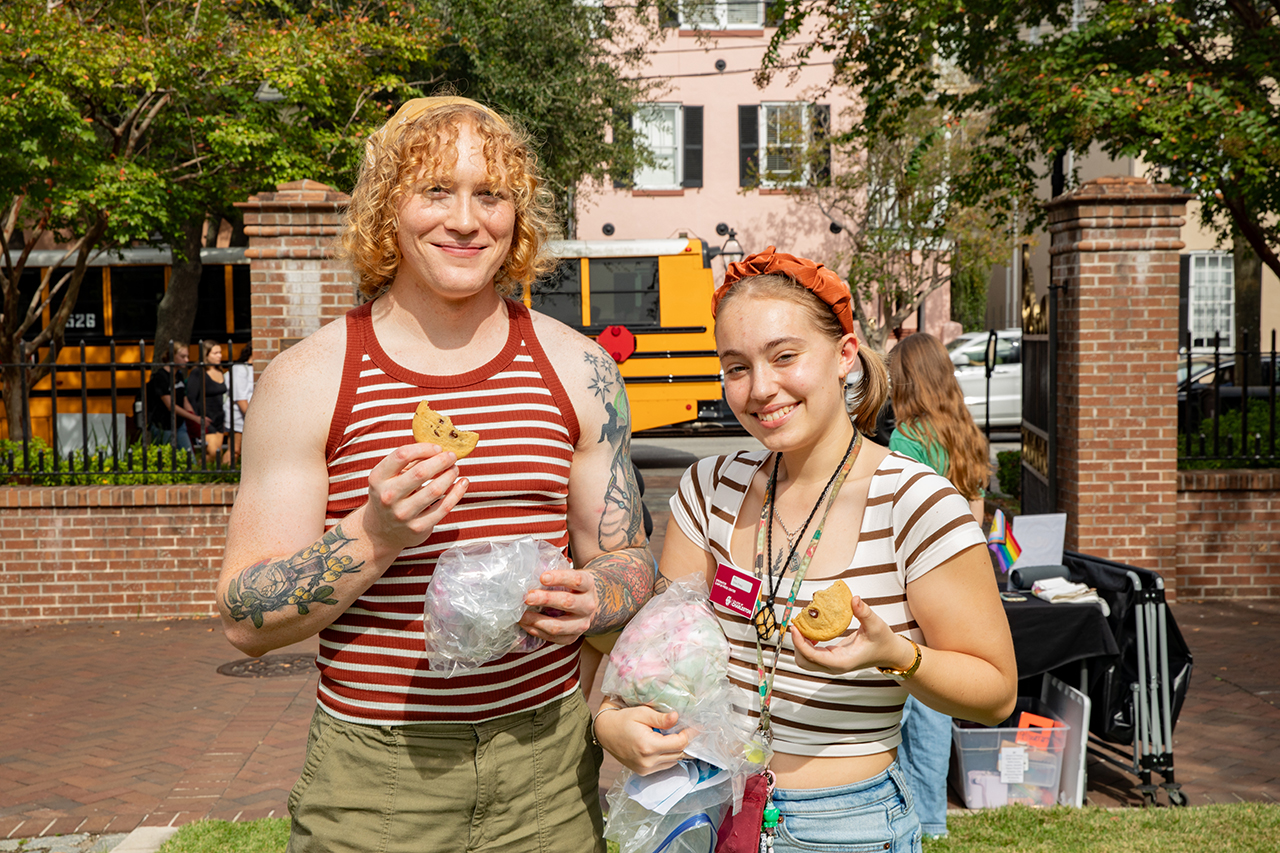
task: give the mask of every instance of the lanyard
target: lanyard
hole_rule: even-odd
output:
[[[763,643],[759,630],[756,639],[758,682],[758,690],[761,698],[760,731],[771,741],[769,706],[781,650],[796,598],[820,539],[825,522],[839,490],[854,464],[862,444],[862,435],[856,430],[841,466],[831,483],[826,507],[796,572],[781,621],[775,628],[777,634],[771,666],[766,674]],[[771,524],[774,499],[774,481],[771,477],[771,487],[767,490],[757,534],[756,551],[757,574],[761,572],[766,533]],[[771,614],[774,604],[774,591],[768,590],[769,584],[762,582],[753,623],[761,616],[766,607]]]

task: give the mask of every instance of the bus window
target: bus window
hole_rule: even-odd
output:
[[[530,297],[532,309],[552,317],[574,328],[582,328],[581,287],[581,261],[577,258],[567,258],[559,261],[553,272],[533,284]]]
[[[250,332],[252,324],[252,310],[250,294],[250,287],[251,277],[249,264],[231,264],[232,274],[234,328],[227,330],[228,333],[235,332]]]
[[[654,257],[636,257],[632,258],[591,258],[589,264],[591,326],[625,325],[629,327],[658,325],[660,321],[658,259]]]
[[[226,306],[227,296],[224,264],[206,264],[202,265],[202,271],[198,294],[196,315],[192,333],[192,343],[205,339],[222,340],[228,335],[227,325]]]
[[[103,294],[103,267],[88,267],[85,271],[75,305],[67,320],[64,340],[68,343],[88,342],[97,339],[106,340],[106,331]],[[61,275],[72,273],[72,267],[54,269],[50,282],[51,287],[55,286]]]
[[[135,343],[139,339],[151,339],[155,334],[157,319],[157,307],[165,292],[165,267],[160,265],[114,266],[111,271],[112,334],[116,340]]]

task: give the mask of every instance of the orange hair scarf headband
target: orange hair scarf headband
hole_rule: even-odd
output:
[[[713,318],[720,302],[733,285],[744,278],[772,274],[785,276],[812,292],[832,309],[846,334],[854,332],[854,325],[850,291],[837,274],[820,263],[777,251],[774,245],[728,266],[722,286],[715,292],[712,302]]]

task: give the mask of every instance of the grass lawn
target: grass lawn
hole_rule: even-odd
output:
[[[1063,808],[1041,809],[1016,806],[949,817],[950,838],[925,842],[925,853],[1086,853],[1270,853],[1280,848],[1280,804],[1243,803],[1219,806],[1107,810],[1094,808],[1076,809]],[[161,849],[160,853],[282,853],[287,843],[288,820],[266,819],[247,823],[202,821],[184,826]],[[609,853],[616,853],[617,847],[611,843]]]

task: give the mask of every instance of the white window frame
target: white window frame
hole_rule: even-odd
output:
[[[660,163],[667,159],[671,162],[669,169],[649,167],[637,167],[633,175],[633,188],[638,189],[678,189],[682,187],[683,173],[683,107],[682,103],[656,102],[637,105],[633,118],[633,127]],[[670,144],[665,144],[661,139],[655,140],[655,131],[661,132],[652,119],[660,114],[671,117]]]
[[[680,28],[685,29],[718,30],[763,29],[765,0],[680,0],[679,5]]]
[[[1224,347],[1233,348],[1235,339],[1234,270],[1233,254],[1229,252],[1190,252],[1187,299],[1187,321],[1194,341],[1203,339],[1205,344],[1193,346],[1193,351],[1212,351],[1214,333],[1219,331]]]
[[[779,188],[806,184],[809,178],[810,163],[804,162],[800,170],[788,170],[785,178],[770,176],[782,174],[780,170],[776,171],[770,169],[768,152],[771,144],[769,136],[771,114],[780,110],[799,108],[801,116],[798,138],[795,142],[786,142],[774,146],[797,149],[797,157],[803,161],[811,141],[813,113],[812,105],[806,102],[764,102],[759,105],[759,128],[758,132],[759,148],[757,163],[759,171],[760,184],[761,188]]]

